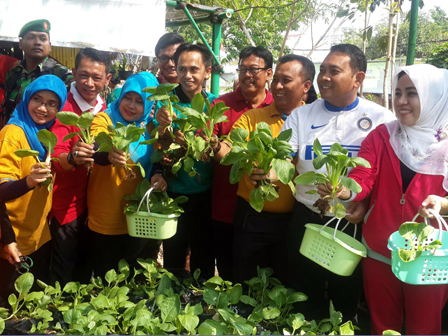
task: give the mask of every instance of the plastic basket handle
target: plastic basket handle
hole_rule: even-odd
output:
[[[428,209],[428,213],[429,211],[433,215],[437,222],[439,226],[439,241],[443,240],[442,239],[442,231],[444,227],[447,232],[448,230],[448,226],[446,222],[440,214],[431,209]],[[430,224],[429,220],[430,219],[426,217],[425,219],[427,222],[427,224]]]
[[[334,232],[333,236],[333,240],[337,239],[336,238],[336,232],[339,225],[342,219],[338,219],[337,223],[336,223]],[[333,217],[326,223],[323,226],[320,230],[319,233],[321,233],[326,226],[330,224],[333,220],[337,219],[337,217]],[[350,223],[348,220],[346,224],[342,229],[341,232],[342,232],[347,228]],[[353,238],[357,237],[356,236],[357,230],[357,225],[355,225],[354,233]]]
[[[154,189],[158,183],[159,182],[155,182],[153,186],[145,193],[142,199],[139,204],[137,211],[137,215],[140,211],[140,209],[143,202],[146,198],[147,207],[149,216],[150,214],[149,197],[151,193]]]

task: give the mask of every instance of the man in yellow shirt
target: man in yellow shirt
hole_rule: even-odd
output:
[[[289,186],[276,182],[279,187],[279,198],[272,202],[266,201],[260,214],[249,205],[250,193],[256,183],[246,174],[239,182],[237,193],[238,197],[234,220],[234,241],[233,245],[235,280],[240,283],[257,275],[257,266],[273,268],[276,277],[282,280],[286,265],[285,255],[286,251],[285,236],[287,226],[290,220],[294,202],[294,197]],[[266,122],[269,126],[274,137],[278,136],[285,120],[293,110],[305,104],[304,97],[311,88],[315,73],[314,64],[306,57],[290,54],[282,57],[277,64],[271,86],[271,92],[275,101],[269,106],[250,110],[244,113],[234,124],[232,130],[236,128],[243,128],[250,132],[254,130],[259,122]],[[230,145],[223,140],[217,147],[221,147],[215,155],[215,160],[219,160],[230,151]],[[263,174],[259,170],[254,169],[253,174]]]

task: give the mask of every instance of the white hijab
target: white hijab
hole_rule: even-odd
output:
[[[399,68],[394,76],[392,96],[393,98],[397,86],[399,73],[403,71],[409,76],[417,91],[419,96],[421,109],[420,116],[415,125],[411,126],[405,126],[396,121],[386,124],[390,135],[390,143],[395,153],[401,161],[412,170],[418,173],[432,175],[440,175],[444,176],[443,188],[448,191],[448,70],[444,69],[440,69],[428,64],[420,64]]]

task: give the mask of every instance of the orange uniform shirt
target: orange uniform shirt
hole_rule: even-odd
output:
[[[37,186],[19,198],[5,202],[19,248],[24,255],[28,255],[36,251],[43,245],[52,239],[51,238],[48,222],[48,215],[51,209],[52,196],[47,187],[43,186],[41,187]],[[26,177],[30,174],[31,167],[38,162],[36,157],[30,157],[20,158],[14,154],[15,150],[22,149],[31,149],[25,134],[21,128],[15,125],[7,125],[0,131],[0,183],[5,183],[9,181],[16,181]],[[0,249],[0,257],[6,257],[2,249]]]

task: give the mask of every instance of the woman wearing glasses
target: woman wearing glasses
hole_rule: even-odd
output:
[[[44,162],[48,152],[37,138],[38,131],[44,129],[51,129],[58,111],[64,106],[67,96],[67,90],[62,80],[53,75],[45,75],[38,78],[27,87],[24,93],[23,100],[16,108],[10,120],[0,133],[0,192],[1,198],[5,203],[16,237],[18,247],[24,255],[30,256],[34,262],[34,266],[31,270],[35,277],[46,283],[48,276],[51,246],[51,237],[47,217],[51,208],[51,193],[46,186],[40,186],[48,177],[52,178],[50,165]],[[14,282],[18,275],[13,266],[7,262],[5,252],[0,251],[0,297],[0,301],[5,300],[12,291]],[[38,157],[28,157],[20,158],[14,152],[20,149],[34,150],[39,153]]]

